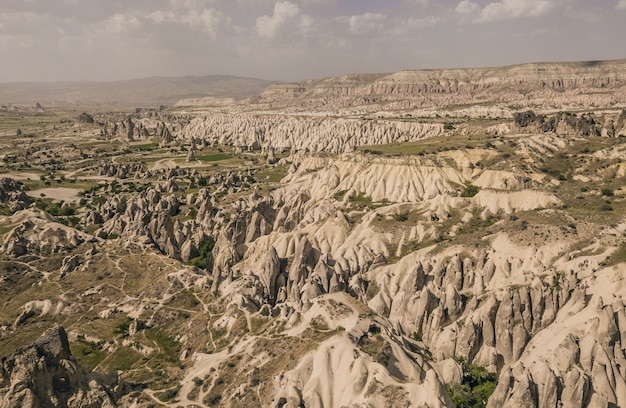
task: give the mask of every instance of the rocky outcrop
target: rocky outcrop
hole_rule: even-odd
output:
[[[30,252],[42,255],[49,255],[61,253],[68,250],[76,247],[84,242],[95,240],[94,237],[62,224],[54,222],[56,220],[47,213],[37,210],[24,210],[13,215],[11,221],[19,224],[4,236],[4,241],[0,249],[1,252],[12,257],[18,257]]]
[[[122,179],[129,177],[139,178],[145,171],[144,166],[140,164],[120,164],[112,162],[105,162],[99,173],[100,176],[114,177]]]
[[[85,112],[83,112],[78,116],[77,121],[80,123],[92,124],[94,123],[94,119],[93,116]]]
[[[274,107],[335,108],[370,105],[384,106],[388,109],[401,109],[453,105],[481,102],[520,102],[526,106],[531,101],[550,102],[556,104],[576,104],[587,107],[592,101],[599,106],[608,106],[620,102],[626,90],[626,60],[606,61],[571,63],[541,63],[492,68],[429,70],[408,70],[391,74],[353,75],[305,81],[292,84],[278,84],[268,87],[254,102]]]
[[[0,407],[7,408],[20,406],[21,407],[115,407],[122,397],[132,391],[131,387],[122,380],[116,372],[106,375],[84,371],[70,352],[67,335],[63,327],[56,326],[46,331],[33,345],[21,349],[10,355],[0,359]]]
[[[167,126],[164,122],[158,122],[156,127],[156,131],[155,136],[161,138],[161,142],[164,144],[168,144],[172,142],[173,141],[173,137],[170,132]]]
[[[579,115],[572,113],[562,112],[552,115],[538,115],[531,111],[527,111],[514,114],[514,121],[511,131],[517,133],[555,133],[559,135],[580,136],[588,137],[591,136],[602,136],[615,137],[625,131],[624,124],[625,110],[618,116],[615,121],[611,118],[604,123],[604,118],[595,118],[590,114],[583,114]]]
[[[346,333],[335,336],[320,344],[316,350],[306,355],[293,369],[281,374],[274,379],[276,390],[272,407],[293,407],[314,405],[327,406],[409,406],[421,405],[432,407],[452,407],[452,403],[446,394],[442,382],[429,361],[421,356],[419,346],[411,342],[412,351],[406,351],[407,343],[391,329],[389,322],[382,318],[350,318],[353,310],[341,301],[348,297],[339,293],[335,295],[322,295],[312,300],[313,307],[303,315],[303,319],[334,328],[341,324],[346,324]],[[339,316],[335,314],[338,307],[343,311]]]
[[[32,199],[26,195],[23,185],[10,178],[0,178],[0,207],[6,207],[9,211],[11,213],[24,209],[32,202]]]
[[[526,404],[537,406],[555,406],[559,400],[564,405],[575,407],[590,407],[623,406],[626,402],[624,369],[620,363],[624,361],[623,342],[623,315],[624,306],[620,298],[611,305],[604,305],[602,298],[598,298],[597,303],[574,302],[569,308],[570,312],[567,316],[562,315],[556,324],[570,329],[560,331],[548,330],[538,335],[530,341],[528,347],[519,360],[501,372],[499,384],[488,406],[493,407]],[[583,315],[588,323],[577,328],[568,325],[578,319]],[[577,316],[572,315],[571,310],[576,310]]]
[[[216,113],[208,116],[195,118],[181,130],[181,137],[188,139],[200,138],[211,144],[230,145],[252,150],[271,148],[281,151],[308,151],[315,152],[322,151],[338,153],[350,151],[359,146],[403,142],[410,142],[443,134],[443,125],[394,120],[369,120],[324,118],[314,117],[302,118],[287,116],[248,114],[247,113],[231,114]]]
[[[129,115],[125,117],[120,121],[111,121],[103,124],[102,133],[104,136],[112,138],[120,138],[125,141],[132,142],[138,140],[144,140],[153,136],[160,138],[163,144],[169,144],[173,139],[168,124],[158,118],[151,118],[150,115]]]

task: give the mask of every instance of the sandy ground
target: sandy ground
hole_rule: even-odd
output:
[[[41,198],[43,193],[47,198],[51,198],[57,200],[70,201],[74,201],[79,199],[78,193],[82,190],[70,188],[60,187],[57,188],[46,188],[27,192],[28,195],[35,198]]]

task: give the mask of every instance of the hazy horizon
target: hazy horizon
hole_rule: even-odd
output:
[[[155,75],[143,77],[136,77],[107,80],[62,80],[40,81],[22,81],[4,82],[0,81],[1,85],[38,84],[54,85],[57,84],[102,84],[122,82],[128,82],[155,79],[197,78],[214,77],[231,77],[237,79],[247,79],[263,81],[270,83],[292,82],[278,79],[259,78],[247,76],[239,76],[230,74],[218,73],[200,74],[192,75],[188,74],[174,75]],[[404,70],[443,70],[493,68],[505,68],[509,66],[532,64],[547,64],[554,63],[558,64],[596,62],[605,62],[626,60],[626,57],[622,58],[618,58],[598,60],[574,60],[552,61],[528,61],[510,64],[495,65],[489,66],[458,66],[423,68],[404,68],[398,71]],[[304,78],[292,81],[296,82],[319,79],[326,77],[333,77],[354,74],[390,74],[397,71],[388,71],[386,72],[344,72],[329,76]]]
[[[370,0],[299,0],[285,1],[263,0],[139,0],[131,2],[94,0],[6,0],[0,6],[0,51],[5,62],[0,68],[0,83],[33,82],[106,82],[161,77],[228,75],[272,81],[293,81],[355,73],[381,73],[412,69],[432,69],[494,67],[525,63],[585,61],[623,59],[626,54],[618,39],[626,37],[626,0],[605,0],[601,5],[581,0],[395,0],[386,2]]]

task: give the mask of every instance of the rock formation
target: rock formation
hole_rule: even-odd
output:
[[[123,381],[117,373],[106,375],[85,372],[76,361],[70,351],[67,335],[63,327],[56,326],[46,331],[33,345],[20,349],[11,355],[0,358],[0,407],[7,407],[115,407],[122,397],[132,391],[130,386]]]
[[[488,406],[599,407],[626,405],[624,284],[626,179],[626,113],[623,107],[625,61],[595,63],[527,65],[495,69],[408,71],[387,75],[357,75],[277,85],[245,103],[95,116],[114,143],[92,134],[89,143],[100,143],[121,157],[99,158],[95,149],[77,163],[69,163],[70,149],[35,142],[24,151],[39,158],[28,164],[56,166],[54,171],[79,178],[87,185],[71,217],[38,202],[49,214],[32,206],[21,184],[9,179],[0,180],[0,295],[0,349],[22,341],[53,321],[67,326],[77,357],[99,372],[121,370],[125,379],[145,381],[146,390],[123,398],[129,389],[117,376],[107,377],[85,373],[70,356],[64,331],[56,328],[35,344],[2,359],[0,387],[3,405],[81,406],[122,404],[178,406],[414,406],[451,407],[456,402]],[[155,137],[149,149],[135,149],[132,142]]]

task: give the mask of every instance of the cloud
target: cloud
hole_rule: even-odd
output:
[[[349,29],[351,33],[360,35],[372,32],[380,31],[384,29],[387,16],[383,14],[375,13],[366,13],[359,15],[354,15],[348,18]]]
[[[291,20],[294,20],[301,12],[300,8],[295,4],[288,1],[277,2],[274,7],[274,12],[272,16],[264,15],[256,19],[256,27],[260,36],[266,38],[274,38],[281,27]]]
[[[460,14],[472,14],[479,10],[479,6],[475,3],[469,0],[463,0],[456,6],[455,11]]]
[[[406,26],[412,28],[418,28],[431,27],[435,25],[440,24],[446,21],[443,17],[436,16],[421,17],[423,18],[412,17],[402,22]]]
[[[402,68],[492,65],[508,64],[524,60],[595,59],[622,57],[611,39],[625,37],[626,27],[620,19],[626,11],[626,0],[606,0],[599,2],[583,0],[393,0],[386,2],[369,0],[84,0],[0,0],[0,56],[13,64],[0,64],[1,81],[32,80],[116,79],[153,75],[221,73],[289,80],[360,71],[391,71]],[[483,47],[468,47],[467,44],[480,42]],[[486,24],[504,20],[506,24]],[[538,40],[545,41],[540,48],[536,44]],[[532,34],[537,41],[527,41]],[[125,64],[110,64],[122,60]]]
[[[216,39],[218,29],[222,22],[225,21],[223,15],[218,11],[214,9],[205,9],[199,14],[189,14],[183,21],[193,28],[199,28],[207,34],[211,39]]]
[[[132,15],[119,14],[115,14],[107,19],[104,23],[105,30],[110,33],[114,33],[116,34],[123,33],[127,31],[132,28],[137,28],[142,25],[138,18]]]
[[[147,15],[147,19],[157,24],[173,23],[178,21],[177,16],[171,11],[167,11],[157,10]]]
[[[479,17],[474,21],[480,23],[523,18],[536,17],[540,17],[549,13],[559,6],[560,0],[500,0],[502,1],[493,2],[485,6],[481,11]]]
[[[216,40],[219,28],[224,23],[229,23],[228,19],[224,17],[222,13],[212,8],[196,12],[191,11],[181,14],[177,14],[171,10],[167,11],[157,10],[147,15],[146,19],[158,25],[169,24],[182,24],[194,29],[199,29],[207,34],[211,38]]]

